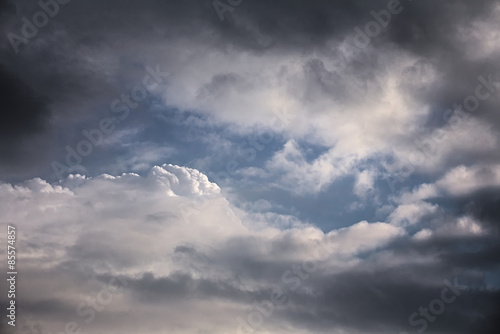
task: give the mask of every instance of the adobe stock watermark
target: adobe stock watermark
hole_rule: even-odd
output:
[[[428,322],[432,322],[436,321],[437,317],[445,312],[446,306],[454,302],[461,293],[459,289],[464,289],[468,287],[457,283],[457,277],[455,277],[453,284],[446,279],[443,281],[445,286],[441,291],[439,298],[434,299],[428,303],[428,307],[419,307],[418,312],[411,313],[408,319],[409,325],[413,327],[421,326],[415,332],[422,334],[428,327]],[[401,332],[398,334],[411,334],[407,332]]]
[[[212,4],[218,16],[221,21],[224,21],[224,13],[228,11],[230,12],[234,11],[235,7],[239,6],[244,1],[242,0],[227,0],[227,3],[221,0],[213,0]]]
[[[28,44],[28,42],[36,37],[39,31],[39,28],[42,28],[48,24],[49,18],[53,18],[59,13],[60,5],[67,5],[72,0],[39,0],[38,4],[41,10],[34,13],[31,20],[24,16],[21,19],[23,24],[20,31],[20,35],[12,32],[7,33],[7,37],[16,55],[19,51],[19,46],[22,44]]]
[[[270,128],[260,133],[255,133],[249,137],[247,137],[241,148],[242,153],[240,157],[248,163],[250,163],[256,159],[258,153],[264,150],[266,146],[271,144],[276,139],[277,135],[276,131],[272,129],[280,130],[284,129],[286,123],[290,122],[289,112],[282,110],[278,112],[273,112],[273,116],[269,123]],[[214,173],[209,171],[208,176],[214,180],[216,184],[220,186],[227,182],[232,176],[235,176],[238,169],[242,166],[235,158],[226,163],[225,170]]]
[[[17,320],[16,320],[18,323],[14,329],[13,328],[11,334],[46,334],[42,332],[42,328],[39,322],[35,320],[36,321],[31,321],[31,319],[27,319],[23,316],[19,316]],[[20,315],[24,314],[25,310],[21,307],[19,307],[19,313]]]
[[[379,35],[383,29],[388,27],[392,19],[392,16],[400,14],[404,9],[399,0],[389,0],[386,6],[387,9],[383,9],[377,12],[373,10],[369,14],[375,19],[366,23],[363,30],[358,25],[353,29],[355,33],[353,40],[354,45],[347,43],[344,51],[341,50],[346,64],[354,54],[355,55],[359,53],[370,44],[371,40]]]
[[[88,157],[93,152],[93,148],[102,144],[105,136],[110,134],[116,129],[116,125],[127,118],[130,114],[130,111],[137,108],[140,102],[142,102],[168,77],[169,73],[161,71],[160,65],[156,65],[156,69],[146,66],[147,74],[143,77],[142,84],[138,84],[131,90],[130,94],[122,93],[120,97],[112,101],[110,105],[111,113],[116,114],[112,117],[105,117],[100,120],[98,127],[90,130],[83,129],[82,133],[85,138],[79,141],[75,148],[68,145],[65,148],[67,153],[65,159],[66,165],[57,161],[53,161],[51,165],[59,180],[62,180],[64,176],[80,168],[84,157]]]
[[[260,329],[263,326],[266,319],[272,316],[277,306],[285,304],[288,299],[286,290],[296,291],[302,284],[306,280],[310,277],[310,275],[318,270],[319,266],[318,261],[331,253],[322,242],[318,242],[312,257],[301,262],[301,264],[294,264],[282,274],[280,284],[272,289],[269,298],[259,303],[254,301],[252,309],[247,315],[245,320],[241,317],[237,318],[238,325],[237,334],[248,334]],[[323,250],[323,254],[320,254],[319,250]]]
[[[95,298],[87,298],[87,300],[82,302],[77,306],[75,311],[77,316],[82,317],[85,324],[90,324],[96,319],[96,312],[100,312],[104,310],[104,306],[111,304],[115,295],[122,294],[128,283],[125,279],[118,277],[111,277],[106,286],[101,289],[96,295]],[[75,321],[68,321],[64,326],[64,331],[55,334],[80,334],[82,331],[82,325]]]
[[[496,85],[500,85],[500,70],[494,73],[490,73],[485,77],[481,75],[477,77],[478,83],[475,88],[474,93],[469,95],[460,103],[455,103],[452,108],[447,109],[443,115],[443,120],[451,125],[452,129],[460,127],[463,121],[470,118],[470,113],[478,110],[482,102],[489,99],[499,91]],[[394,175],[384,175],[384,178],[388,184],[392,192],[395,192],[395,185],[402,182],[415,171],[417,167],[423,164],[427,159],[438,153],[438,145],[446,139],[446,132],[441,128],[435,128],[428,137],[421,140],[414,140],[415,148],[411,151],[407,161],[398,161],[400,171]]]

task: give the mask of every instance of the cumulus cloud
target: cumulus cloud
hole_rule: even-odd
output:
[[[51,184],[41,179],[34,179],[15,185],[4,183],[0,186],[1,206],[4,221],[15,223],[19,232],[18,247],[23,250],[23,276],[19,277],[22,287],[19,298],[25,312],[46,331],[61,331],[67,321],[74,321],[84,331],[118,330],[126,332],[156,333],[164,327],[182,333],[193,333],[200,327],[214,331],[235,331],[239,325],[236,318],[247,318],[249,303],[268,300],[273,287],[280,286],[289,301],[270,318],[264,328],[278,332],[286,332],[291,325],[307,332],[309,320],[298,326],[294,320],[298,314],[305,319],[313,314],[344,312],[340,304],[321,311],[323,302],[309,309],[295,309],[305,302],[310,303],[320,292],[326,299],[337,288],[348,283],[356,272],[375,271],[370,275],[382,275],[381,268],[393,266],[407,257],[406,252],[397,253],[392,243],[408,238],[407,232],[394,222],[403,219],[418,220],[422,214],[398,208],[391,217],[390,223],[362,221],[354,225],[325,233],[312,225],[297,221],[292,224],[275,224],[276,217],[243,211],[232,206],[221,193],[220,188],[197,170],[173,165],[154,166],[144,177],[131,173],[114,176],[106,174],[95,177],[72,175],[58,184]],[[388,328],[396,326],[389,318],[377,319],[375,315],[344,313],[352,319],[333,326],[340,331],[357,327],[356,321],[376,322]],[[457,225],[463,232],[454,234],[456,238],[482,235],[480,228],[473,220],[463,218]],[[101,292],[108,284],[121,293],[113,293],[110,302],[98,303],[105,298]],[[431,233],[426,231],[413,236],[416,241],[427,240]],[[370,294],[368,300],[381,298],[380,293]],[[415,285],[412,289],[433,289],[429,287]],[[92,297],[97,306],[91,311]],[[326,283],[328,276],[336,284]],[[386,291],[393,299],[392,292]]]
[[[500,185],[500,166],[496,165],[491,166],[485,165],[475,165],[470,167],[462,166],[457,167],[450,171],[441,179],[436,182],[436,186],[446,192],[452,195],[462,195],[474,192],[482,188],[491,187],[495,187]]]
[[[0,105],[5,115],[0,130],[0,219],[19,228],[19,301],[23,318],[36,320],[43,332],[63,332],[68,322],[90,333],[220,333],[256,330],[272,333],[333,333],[412,332],[419,328],[408,320],[414,311],[430,332],[488,333],[498,327],[498,254],[500,189],[498,32],[499,4],[495,1],[315,1],[286,0],[233,2],[221,21],[212,1],[169,1],[89,0],[60,5],[58,14],[15,54],[7,38],[0,41],[0,87],[4,96]],[[67,160],[68,149],[87,139],[83,130],[97,129],[106,117],[117,127],[60,183],[50,162]],[[40,6],[36,1],[0,1],[0,29],[5,33],[22,33],[23,17],[31,19]],[[418,311],[440,296],[444,281],[458,275],[463,282],[460,297],[432,322]],[[169,76],[139,102],[133,96],[153,67]],[[367,32],[391,4],[401,7],[376,34]],[[269,302],[277,291],[287,300],[269,311]],[[126,119],[117,119],[115,100],[131,112]]]
[[[240,219],[243,213],[232,207],[221,194],[220,188],[197,170],[173,165],[164,165],[152,168],[145,177],[132,173],[113,176],[106,174],[95,177],[72,175],[59,184],[50,184],[38,178],[15,185],[3,183],[1,189],[3,219],[16,225],[19,232],[18,246],[23,249],[23,269],[31,275],[20,278],[23,286],[27,286],[20,296],[26,312],[39,316],[47,330],[55,331],[65,325],[60,321],[44,319],[38,312],[36,304],[47,303],[49,309],[56,310],[56,304],[65,305],[68,314],[98,284],[92,281],[77,285],[86,277],[121,277],[129,283],[120,305],[114,304],[103,313],[103,320],[113,313],[131,306],[137,297],[145,317],[154,317],[155,312],[151,312],[152,304],[161,303],[168,309],[179,304],[169,298],[188,298],[184,307],[191,307],[190,316],[179,318],[174,311],[167,319],[177,319],[179,326],[189,328],[193,317],[209,328],[230,328],[235,325],[229,314],[240,312],[249,295],[260,294],[280,279],[280,269],[312,258],[320,242],[328,250],[321,259],[327,266],[353,261],[359,252],[378,248],[404,232],[387,224],[362,222],[347,228],[325,234],[316,227],[298,222],[294,225],[284,229],[271,223],[270,217],[264,217],[260,225],[253,225],[252,217]],[[200,321],[210,310],[205,308],[203,300],[209,298],[221,304],[217,316],[223,324],[208,317]],[[152,328],[134,326],[133,315],[118,327],[153,332]],[[251,267],[242,266],[242,262],[260,267],[263,272],[247,272]],[[87,330],[100,328],[100,321],[90,325]],[[48,279],[51,272],[61,272],[60,277]]]

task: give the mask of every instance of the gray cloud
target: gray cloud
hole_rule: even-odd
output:
[[[402,11],[391,16],[391,22],[358,51],[352,52],[356,30],[375,20],[371,12],[387,9],[388,1],[244,1],[220,21],[211,1],[71,1],[16,54],[6,37],[0,40],[0,106],[3,118],[0,127],[0,191],[1,221],[15,223],[22,232],[19,238],[23,264],[19,282],[23,319],[33,319],[46,332],[60,332],[70,320],[88,333],[216,333],[237,331],[239,318],[248,320],[254,304],[268,300],[278,285],[288,297],[261,326],[272,333],[363,333],[416,332],[407,318],[439,297],[445,280],[460,279],[461,295],[434,321],[428,321],[427,333],[496,333],[499,327],[499,154],[498,74],[500,6],[494,0],[401,1]],[[84,163],[88,176],[74,175],[56,183],[50,163],[65,160],[65,147],[80,142],[82,129],[97,128],[101,119],[110,115],[110,103],[140,83],[148,66],[159,64],[170,76]],[[31,18],[40,6],[34,1],[0,1],[1,33],[21,32],[23,16]],[[208,176],[228,171],[227,162],[250,149],[256,155],[230,174],[227,188],[222,190],[198,170],[172,165],[152,168],[163,159],[184,166],[201,166]],[[283,274],[310,259],[320,240],[327,240],[329,253],[317,261],[318,269],[303,279],[295,275],[284,283]],[[378,188],[384,175],[397,176],[417,151],[424,151],[424,157],[389,193]],[[89,306],[114,277],[128,284],[105,305]],[[475,95],[479,104],[477,110],[460,113],[458,105]],[[357,209],[371,206],[379,213],[360,219]],[[234,205],[249,198],[269,200],[262,205]],[[266,144],[261,139],[266,131],[279,139]],[[335,218],[320,230],[319,221],[329,220],[335,210]],[[447,110],[456,111],[460,117],[448,118]],[[286,117],[273,119],[283,109]],[[480,76],[494,83],[486,86]],[[439,128],[444,137],[433,136]]]

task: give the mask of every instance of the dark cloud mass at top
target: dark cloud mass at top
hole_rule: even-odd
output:
[[[17,326],[13,328],[5,314],[9,299],[5,280],[0,286],[0,333],[198,333],[350,333],[498,333],[500,314],[500,2],[492,0],[350,0],[326,1],[272,0],[159,1],[0,0],[0,226],[17,226]],[[1,233],[0,248],[7,249],[7,234]]]
[[[3,121],[1,131],[2,136],[9,137],[21,136],[32,133],[43,131],[50,116],[47,106],[47,100],[40,96],[36,96],[32,88],[8,72],[5,68],[0,68],[0,79],[0,87],[5,97],[2,101]]]

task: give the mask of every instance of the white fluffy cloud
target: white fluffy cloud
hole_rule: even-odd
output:
[[[433,183],[422,184],[407,192],[403,192],[397,201],[400,203],[407,204],[449,195],[456,196],[460,196],[469,195],[479,190],[500,186],[500,166],[489,164],[476,164],[471,166],[466,166],[462,165],[454,168],[447,172],[439,179]]]
[[[281,150],[275,152],[266,165],[268,175],[280,175],[277,186],[300,193],[317,193],[340,177],[357,174],[361,164],[369,160],[390,156],[420,172],[429,173],[442,172],[446,167],[446,163],[459,155],[464,158],[480,154],[485,156],[498,149],[498,140],[494,130],[485,121],[465,116],[457,122],[451,120],[440,129],[440,139],[434,138],[424,124],[432,114],[433,106],[422,100],[415,93],[440,81],[439,70],[430,63],[402,51],[384,50],[384,57],[379,57],[372,74],[353,72],[352,64],[345,63],[343,59],[319,52],[308,56],[300,55],[286,56],[268,55],[262,57],[235,50],[226,54],[215,51],[208,55],[198,51],[196,46],[190,45],[190,70],[174,71],[172,82],[163,94],[166,105],[195,111],[212,116],[211,121],[237,125],[234,129],[246,133],[256,126],[262,126],[283,135],[288,139]],[[308,161],[296,142],[303,142],[320,145],[327,151]],[[177,69],[189,66],[179,59],[171,59]],[[341,46],[334,43],[331,47],[335,50]],[[206,61],[192,61],[203,56]],[[438,115],[444,115],[447,110],[439,110]],[[367,55],[374,51],[367,47]],[[365,192],[358,187],[356,192]]]
[[[193,110],[210,116],[211,122],[236,125],[233,129],[245,134],[258,125],[284,135],[289,141],[270,159],[268,167],[270,173],[283,173],[283,169],[288,167],[279,186],[303,192],[316,193],[341,176],[348,175],[353,167],[367,159],[387,155],[394,155],[401,159],[406,159],[414,148],[412,138],[420,135],[420,126],[430,114],[430,106],[411,95],[408,90],[418,90],[431,84],[436,78],[437,69],[420,59],[402,51],[386,50],[371,73],[356,70],[353,64],[346,63],[342,57],[320,52],[306,56],[302,54],[276,54],[256,55],[237,49],[232,49],[227,52],[199,50],[199,45],[185,44],[186,54],[171,55],[164,67],[169,68],[171,81],[163,94],[164,104],[183,110]],[[321,145],[327,148],[327,152],[310,162],[306,162],[295,143],[299,141]],[[367,55],[375,50],[366,48]],[[334,52],[341,45],[333,45]],[[407,74],[411,71],[411,82]]]
[[[423,218],[436,212],[438,207],[437,205],[433,205],[423,201],[415,202],[415,203],[399,205],[390,215],[388,221],[397,226],[407,226],[415,224],[421,221]]]
[[[475,165],[470,167],[462,166],[456,167],[450,171],[442,178],[435,183],[437,187],[447,193],[453,195],[463,195],[468,194],[483,188],[500,186],[500,165]]]
[[[359,252],[376,249],[394,238],[404,235],[404,230],[385,223],[371,223],[363,222],[325,234],[317,228],[295,220],[290,224],[276,224],[274,220],[287,218],[245,212],[234,208],[221,194],[219,187],[197,170],[172,165],[154,166],[145,177],[130,173],[119,176],[103,175],[93,178],[73,174],[60,184],[52,185],[41,179],[34,179],[18,185],[0,184],[0,207],[5,221],[15,223],[18,233],[18,247],[22,255],[22,270],[27,274],[19,277],[25,288],[20,297],[23,303],[32,307],[45,303],[52,305],[66,305],[68,319],[75,319],[85,331],[100,330],[100,320],[87,324],[72,311],[89,296],[95,295],[98,283],[89,279],[93,275],[100,277],[121,277],[129,281],[128,288],[100,313],[95,316],[110,320],[115,329],[154,333],[154,326],[161,326],[163,320],[178,323],[178,333],[193,333],[193,318],[200,327],[229,331],[236,327],[234,317],[242,312],[245,304],[238,295],[248,291],[266,288],[278,283],[285,266],[313,259],[320,242],[325,247],[319,260],[326,270],[346,270],[355,263]],[[168,295],[169,283],[175,289],[185,289],[191,297],[173,300],[146,300],[135,300],[135,292],[140,288],[142,298],[157,288]],[[120,321],[120,325],[110,319],[122,312],[131,312],[132,303],[134,311],[140,310],[143,317],[152,319],[153,323],[135,321],[134,315]],[[63,321],[40,319],[47,330],[61,330],[64,325]],[[242,271],[241,263],[252,264],[270,273],[265,275]],[[168,316],[158,317],[154,304],[160,302],[167,311]],[[203,294],[212,295],[212,302],[207,303]],[[219,305],[215,312],[212,303]],[[184,284],[194,284],[188,289]]]

